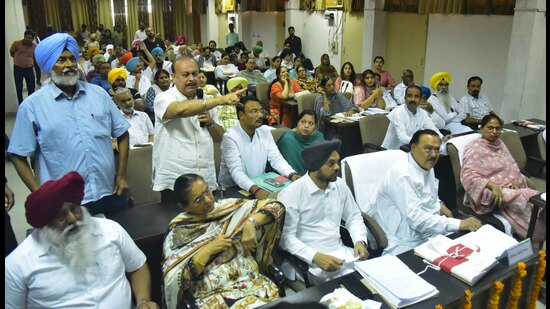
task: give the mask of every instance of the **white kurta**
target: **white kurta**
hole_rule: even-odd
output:
[[[400,105],[390,112],[387,116],[390,120],[390,123],[383,142],[381,146],[387,149],[399,149],[401,145],[408,145],[414,133],[421,129],[431,129],[438,133],[441,138],[443,137],[426,111],[418,106],[417,110],[415,115],[408,109],[406,105]]]
[[[460,105],[454,97],[450,95],[451,103],[451,110],[448,109],[440,103],[440,101],[434,93],[428,98],[428,102],[434,107],[434,112],[438,114],[445,122],[445,129],[451,132],[451,134],[458,134],[472,131],[472,129],[467,126],[461,124],[461,121],[465,119],[466,115],[463,111]]]
[[[249,190],[254,183],[250,178],[262,175],[266,171],[267,161],[281,175],[287,177],[294,171],[281,154],[273,139],[270,129],[266,125],[256,129],[254,136],[251,140],[248,134],[244,131],[239,122],[224,134],[221,146],[221,154],[222,154],[220,167],[219,182],[223,187],[229,187],[237,184],[241,189]]]
[[[96,259],[97,267],[92,267],[79,277],[75,277],[63,262],[58,257],[57,249],[48,243],[44,238],[42,229],[35,229],[5,260],[5,308],[131,308],[132,297],[130,284],[125,273],[136,271],[146,263],[146,257],[123,228],[116,222],[106,219],[91,218],[93,226],[92,230],[96,247]]]
[[[128,130],[130,147],[136,144],[143,144],[149,142],[149,135],[154,134],[154,128],[152,123],[148,115],[144,112],[134,110],[131,116],[126,115],[125,113],[121,111],[122,114],[131,126]]]
[[[162,118],[169,105],[177,101],[186,101],[187,99],[176,87],[172,87],[156,96],[154,104],[155,122],[155,140],[153,146],[153,191],[161,191],[167,189],[172,190],[175,180],[184,173],[194,173],[203,177],[212,190],[217,189],[216,175],[215,171],[213,141],[207,127],[201,127],[197,116],[164,120]],[[208,111],[215,124],[221,125],[214,108]]]
[[[401,82],[394,87],[393,92],[393,97],[399,105],[402,105],[406,103],[405,96],[406,88],[409,86],[407,86],[402,82]]]
[[[433,169],[426,171],[417,164],[409,152],[406,157],[398,161],[387,170],[379,184],[375,200],[376,210],[374,217],[386,234],[388,241],[388,245],[384,251],[384,254],[396,255],[414,248],[436,235],[459,230],[460,219],[448,218],[440,214],[440,201],[438,197],[438,181],[435,177]]]
[[[337,272],[325,272],[313,263],[313,257],[318,252],[346,260],[354,259],[353,249],[344,245],[340,237],[339,228],[343,219],[354,244],[359,241],[367,241],[367,229],[364,223],[359,209],[350,190],[342,179],[338,177],[335,182],[330,182],[325,191],[319,190],[308,174],[291,184],[280,192],[277,197],[285,206],[285,222],[280,243],[282,248],[310,264],[309,272],[314,282],[320,282],[354,271],[353,266],[343,267]],[[282,266],[286,277],[292,280],[296,279],[294,269]]]

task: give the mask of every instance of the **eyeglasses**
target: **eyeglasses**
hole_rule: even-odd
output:
[[[268,112],[264,109],[254,109],[250,111],[249,110],[249,114],[254,115],[252,116],[257,116],[258,114],[262,114],[262,115],[267,113]]]
[[[203,204],[206,197],[211,195],[212,193],[211,189],[209,188],[207,188],[196,200],[195,198],[194,204],[196,205]]]
[[[440,149],[438,148],[425,147],[424,149],[423,147],[423,152],[428,155],[432,153],[434,153],[438,155],[439,153],[440,155]]]
[[[484,127],[489,131],[494,131],[498,132],[502,131],[502,127],[497,127],[489,126]]]

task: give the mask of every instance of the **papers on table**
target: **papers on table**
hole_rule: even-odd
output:
[[[393,308],[400,308],[417,303],[435,296],[439,295],[439,291],[432,285],[416,274],[403,263],[400,259],[395,256],[386,255],[377,258],[355,262],[355,269],[365,278],[366,278],[379,295]]]
[[[414,249],[414,253],[425,259],[466,283],[473,285],[498,263],[498,259],[504,254],[505,250],[517,244],[517,241],[512,237],[498,230],[490,225],[483,225],[480,229],[475,232],[471,232],[456,239],[450,239],[442,235],[438,235],[430,240]]]
[[[366,115],[385,114],[388,114],[389,112],[383,109],[372,107],[371,107],[369,108],[363,112]]]
[[[540,131],[541,131],[547,128],[545,124],[540,124],[532,121],[524,120],[513,120],[512,123],[516,125],[525,127],[533,130]]]
[[[378,302],[368,299],[363,301],[344,288],[336,288],[335,291],[324,296],[319,302],[325,305],[330,309],[341,308],[345,307],[346,308],[375,309],[379,309],[382,304]]]
[[[377,108],[372,108],[372,107],[357,113],[356,113],[350,116],[345,116],[344,113],[336,113],[336,114],[332,116],[333,120],[335,119],[339,120],[342,119],[341,122],[349,122],[358,121],[364,117],[366,116],[378,114],[388,114],[389,112],[383,109]]]

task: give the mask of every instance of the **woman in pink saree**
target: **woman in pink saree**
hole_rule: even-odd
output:
[[[518,165],[505,145],[500,138],[503,122],[498,116],[489,114],[482,119],[480,126],[482,137],[470,143],[465,149],[460,179],[468,195],[469,205],[476,213],[483,214],[495,210],[510,222],[513,232],[525,239],[528,227],[533,205],[528,202],[529,198],[540,193],[527,187],[525,176],[521,174]],[[540,209],[532,240],[534,244],[545,240],[546,224],[546,209]]]

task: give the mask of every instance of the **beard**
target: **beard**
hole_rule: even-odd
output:
[[[80,77],[80,72],[77,68],[73,69],[69,68],[65,68],[64,70],[63,68],[62,74],[59,74],[53,70],[51,72],[51,79],[54,84],[62,86],[75,86],[78,81]],[[76,73],[74,75],[66,76],[64,73],[72,71]]]
[[[91,217],[86,209],[82,207],[83,214],[82,221],[78,221],[72,225],[68,226],[62,231],[46,226],[43,229],[43,237],[56,248],[61,262],[66,265],[71,272],[76,278],[86,273],[90,274],[99,272],[92,270],[96,267],[95,252],[96,243],[92,232],[92,222]]]
[[[441,105],[445,108],[447,112],[450,112],[451,111],[452,101],[451,97],[448,91],[437,91],[437,97],[439,100]]]

